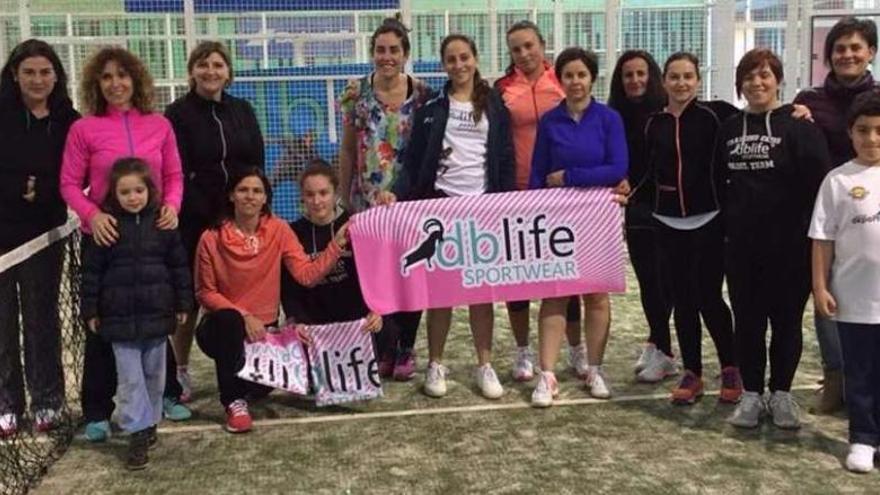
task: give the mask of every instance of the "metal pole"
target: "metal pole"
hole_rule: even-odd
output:
[[[610,80],[616,63],[620,31],[619,26],[620,18],[619,14],[620,0],[606,0],[605,21],[606,36],[605,59],[604,69],[606,81]]]
[[[187,54],[191,53],[196,44],[195,12],[194,4],[194,0],[184,0],[183,3],[184,27],[185,35],[185,48]]]
[[[30,4],[29,0],[19,0],[19,13],[20,35],[20,41],[28,40],[32,36],[30,16]]]

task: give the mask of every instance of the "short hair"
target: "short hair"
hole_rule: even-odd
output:
[[[130,175],[137,175],[145,183],[148,193],[148,206],[153,207],[159,204],[158,190],[152,178],[152,175],[149,167],[145,161],[136,157],[126,157],[116,160],[112,165],[109,178],[109,188],[102,204],[103,209],[109,213],[116,213],[124,211],[116,195],[116,191],[119,180],[124,177]]]
[[[300,190],[302,190],[306,179],[315,176],[322,176],[328,179],[335,191],[339,186],[339,180],[338,175],[328,162],[320,158],[312,158],[306,168],[299,177],[299,182]]]
[[[834,44],[842,37],[854,34],[858,34],[863,37],[870,48],[876,49],[878,41],[877,32],[877,27],[874,21],[869,19],[859,19],[853,16],[848,16],[843,18],[835,24],[828,33],[825,39],[824,50],[824,61],[827,66],[831,68],[831,58],[834,48]]]
[[[119,47],[110,47],[102,49],[93,55],[86,63],[83,70],[83,75],[80,85],[80,96],[85,113],[99,116],[106,115],[108,103],[104,97],[100,87],[100,79],[107,62],[114,61],[132,78],[132,106],[143,113],[149,113],[153,111],[153,101],[154,93],[153,80],[143,62],[136,56],[126,49]]]
[[[854,125],[857,119],[862,116],[868,116],[873,117],[880,116],[880,93],[873,91],[867,91],[856,96],[847,113],[847,129],[851,129]]]
[[[699,60],[697,56],[689,52],[682,52],[677,52],[669,56],[665,62],[663,68],[663,77],[665,78],[671,63],[681,60],[684,60],[690,62],[694,65],[696,74],[698,79],[701,79]]]
[[[738,63],[735,73],[735,85],[737,96],[742,97],[742,87],[745,79],[751,71],[767,65],[775,77],[778,83],[782,83],[784,76],[783,67],[782,63],[776,54],[770,50],[765,48],[755,48],[745,53]]]
[[[227,88],[232,82],[234,77],[233,72],[233,68],[230,55],[227,48],[222,42],[216,41],[202,41],[193,49],[189,56],[187,64],[187,71],[190,76],[196,64],[208,58],[211,54],[216,53],[223,59],[227,66],[229,71],[229,78],[226,84]],[[191,89],[195,89],[195,81],[190,77],[189,84]]]
[[[587,68],[591,76],[592,82],[595,83],[598,76],[598,60],[596,55],[591,51],[578,47],[570,47],[565,49],[557,56],[554,69],[556,77],[561,80],[563,68],[570,62],[580,60]]]
[[[410,41],[408,36],[409,30],[403,23],[401,19],[400,12],[393,17],[385,18],[372,34],[370,38],[370,54],[374,54],[376,39],[381,35],[387,33],[393,33],[399,38],[405,55],[409,57],[410,51]]]

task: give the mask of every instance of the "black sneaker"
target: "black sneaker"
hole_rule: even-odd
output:
[[[129,442],[129,448],[126,461],[126,468],[130,470],[141,470],[146,468],[149,462],[148,455],[148,451],[150,439],[150,429],[148,428],[131,434]]]

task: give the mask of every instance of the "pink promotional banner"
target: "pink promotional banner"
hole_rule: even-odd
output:
[[[382,396],[381,383],[378,374],[378,367],[373,349],[371,334],[364,331],[365,319],[354,321],[305,326],[312,342],[308,347],[308,352],[313,380],[316,390],[315,398],[317,406],[324,406],[378,398]]]
[[[305,350],[299,339],[293,324],[286,325],[275,331],[268,332],[263,340],[256,342],[244,342],[244,365],[237,374],[240,378],[271,387],[297,394],[304,395],[308,393],[308,363]]]
[[[526,300],[591,293],[625,291],[622,208],[615,202],[610,188],[552,188],[546,189],[396,203],[389,206],[375,207],[354,216],[350,231],[362,292],[370,309],[380,314],[501,301]]]

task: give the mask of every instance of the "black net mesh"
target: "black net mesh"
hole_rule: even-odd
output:
[[[81,417],[79,398],[85,335],[85,327],[79,316],[80,232],[74,228],[69,234],[58,228],[42,238],[55,242],[36,246],[23,260],[10,263],[8,257],[0,265],[0,321],[0,401],[0,433],[5,433],[0,440],[0,494],[24,494],[44,475],[49,466],[63,454],[70,444]],[[11,416],[16,427],[10,429]]]

